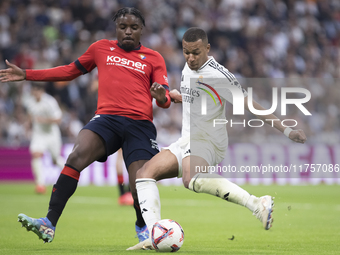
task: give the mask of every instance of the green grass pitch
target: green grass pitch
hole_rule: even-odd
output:
[[[272,229],[268,231],[263,230],[261,224],[248,209],[224,201],[218,198],[203,194],[196,194],[182,187],[172,186],[159,186],[162,205],[162,218],[170,218],[179,222],[183,227],[185,234],[184,244],[178,254],[340,254],[340,186],[329,186],[325,185],[311,186],[242,186],[251,193],[258,196],[268,194],[275,196],[274,224]],[[120,207],[117,203],[117,188],[108,186],[102,187],[90,186],[78,188],[75,194],[71,197],[57,226],[55,238],[52,243],[44,244],[34,233],[25,231],[17,220],[18,213],[24,213],[32,217],[41,217],[46,215],[50,195],[37,195],[33,193],[34,184],[6,183],[2,182],[0,186],[0,254],[102,254],[152,254],[156,251],[125,251],[125,249],[137,243],[134,230],[135,213],[132,207]]]

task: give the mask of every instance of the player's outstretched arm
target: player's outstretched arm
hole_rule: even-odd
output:
[[[5,82],[9,82],[20,81],[25,80],[26,76],[26,74],[24,70],[6,60],[7,61],[5,61],[8,67],[9,68],[0,70],[0,81],[4,83]]]
[[[290,128],[284,127],[281,123],[280,119],[276,116],[274,114],[271,114],[267,115],[256,115],[257,117],[268,124],[272,125],[281,132],[285,134],[288,138],[295,142],[300,143],[305,143],[307,139],[305,134],[303,130],[302,129],[294,130]],[[255,109],[260,110],[265,110],[262,106],[255,101],[253,99],[253,105]],[[246,97],[245,96],[244,103],[245,109],[249,110],[247,102],[248,98]]]
[[[6,64],[10,67],[6,69],[0,70],[0,82],[20,81],[24,80],[39,81],[69,81],[74,79],[83,74],[77,67],[74,62],[68,65],[58,66],[53,68],[37,70],[30,69],[24,70],[13,64],[12,64],[6,60]]]
[[[182,96],[178,90],[176,89],[174,89],[169,92],[169,94],[172,102],[173,101],[175,103],[182,103]]]

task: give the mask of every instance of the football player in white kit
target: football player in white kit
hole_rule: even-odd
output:
[[[31,92],[32,96],[23,99],[23,103],[27,110],[31,118],[32,124],[32,135],[29,149],[32,157],[31,164],[35,180],[36,187],[35,188],[36,193],[44,194],[46,192],[44,170],[42,164],[42,159],[44,152],[48,151],[51,155],[54,164],[62,169],[64,165],[64,158],[60,155],[62,143],[61,134],[58,124],[61,120],[62,112],[55,98],[45,92],[43,84],[33,83],[32,85]]]
[[[143,217],[150,232],[155,223],[161,219],[160,212],[160,199],[156,181],[167,178],[182,177],[183,183],[185,187],[198,193],[206,193],[246,207],[260,220],[265,230],[270,229],[272,223],[273,199],[270,195],[259,197],[251,195],[239,186],[216,174],[201,172],[194,175],[197,166],[207,170],[209,166],[214,166],[222,161],[226,154],[228,143],[227,131],[225,125],[217,125],[213,128],[213,119],[225,119],[225,101],[233,102],[230,89],[236,89],[243,95],[245,108],[249,110],[247,104],[247,92],[243,90],[234,75],[208,55],[210,47],[205,31],[199,28],[190,28],[185,33],[182,40],[183,52],[186,62],[185,66],[182,72],[181,93],[176,90],[169,92],[173,102],[181,102],[183,111],[182,130],[182,136],[178,141],[163,149],[148,162],[137,172],[136,185],[138,196]],[[273,121],[273,126],[295,142],[303,143],[307,140],[303,130],[293,130],[282,126],[280,121]],[[201,98],[206,91],[210,92],[216,103],[211,100],[206,102],[207,114],[202,115]],[[127,250],[142,249],[153,249],[150,238],[142,242]],[[278,119],[274,114],[264,116],[256,115],[260,120],[272,124],[265,119]],[[260,111],[265,109],[253,100],[253,106]],[[195,86],[190,85],[194,81]]]

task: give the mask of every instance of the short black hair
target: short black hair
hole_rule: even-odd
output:
[[[203,43],[208,43],[208,38],[206,32],[202,29],[198,27],[191,27],[185,32],[183,36],[183,40],[187,42],[195,42],[201,39]]]
[[[113,21],[116,21],[119,17],[124,16],[127,14],[129,14],[133,15],[138,18],[139,18],[142,23],[142,24],[145,28],[145,21],[144,17],[140,11],[137,8],[133,7],[125,7],[120,9],[112,16]]]

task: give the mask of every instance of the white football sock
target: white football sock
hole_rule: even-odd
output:
[[[35,179],[35,183],[38,185],[40,185],[44,186],[45,184],[43,171],[42,162],[42,157],[36,157],[31,160],[31,165]]]
[[[159,193],[156,183],[155,179],[145,178],[136,179],[136,186],[141,212],[144,220],[147,226],[150,234],[154,224],[161,219],[161,207]]]
[[[257,201],[257,197],[251,195],[246,191],[237,185],[217,174],[199,173],[194,176],[191,180],[189,184],[189,189],[194,191],[198,193],[204,193],[214,195],[226,200],[246,207],[253,212],[256,207]]]

